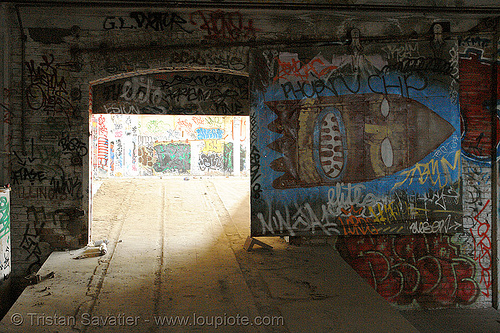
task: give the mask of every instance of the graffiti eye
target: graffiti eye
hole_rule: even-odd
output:
[[[380,110],[381,108],[381,114],[385,117],[387,117],[388,116],[390,111],[389,104],[388,100],[384,97],[384,98],[381,103]]]
[[[382,141],[381,146],[381,154],[382,160],[386,167],[392,167],[394,159],[393,147],[389,139],[387,137]]]

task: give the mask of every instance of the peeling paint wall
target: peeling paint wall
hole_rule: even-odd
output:
[[[491,125],[496,105],[493,95],[498,54],[495,39],[497,22],[485,12],[467,13],[457,10],[426,13],[398,10],[391,11],[315,10],[314,4],[326,4],[320,0],[298,10],[237,8],[233,6],[214,8],[152,8],[55,6],[18,6],[3,4],[4,29],[2,114],[4,122],[2,138],[6,152],[1,155],[5,182],[12,185],[10,213],[12,275],[22,276],[36,271],[53,250],[84,246],[88,239],[89,180],[93,169],[117,150],[106,145],[99,113],[107,114],[236,115],[250,115],[250,159],[254,234],[310,234],[314,231],[338,236],[337,248],[357,272],[369,281],[378,292],[400,308],[465,306],[489,307],[496,296],[494,258],[497,207],[495,166],[491,161],[497,150],[497,135]],[[235,81],[219,80],[217,89],[192,77],[207,72],[230,73],[250,80],[248,90]],[[185,149],[182,133],[172,146],[153,143],[149,148],[166,155],[169,149]],[[188,71],[178,86],[167,73]],[[191,145],[191,156],[200,156],[206,147]],[[91,145],[97,146],[97,165],[92,163]],[[98,131],[97,141],[91,140],[92,127]],[[455,3],[444,2],[440,5],[458,9]],[[408,5],[407,1],[376,3]],[[463,5],[476,6],[480,4],[463,1]],[[191,173],[194,166],[205,165],[191,161]],[[482,5],[497,5],[483,0]]]

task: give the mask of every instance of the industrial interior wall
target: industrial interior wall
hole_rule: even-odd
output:
[[[348,263],[391,303],[400,308],[433,307],[490,307],[494,296],[493,241],[496,200],[491,160],[497,148],[496,133],[492,133],[492,92],[496,87],[497,44],[495,37],[496,21],[465,14],[341,11],[298,11],[233,8],[152,8],[53,6],[6,6],[9,27],[11,84],[3,93],[9,96],[7,108],[2,108],[4,122],[10,126],[5,144],[8,155],[8,181],[11,185],[11,231],[12,273],[20,277],[37,270],[53,250],[84,246],[88,238],[89,181],[91,173],[91,110],[97,123],[110,102],[115,113],[142,113],[141,108],[161,114],[239,116],[250,114],[250,152],[252,203],[264,208],[262,197],[284,198],[270,206],[252,221],[252,230],[278,234],[280,227],[290,234],[313,234],[314,229],[337,237],[337,248]],[[92,88],[105,78],[117,83],[104,103]],[[241,86],[241,81],[221,78],[225,75],[250,78],[250,97]],[[165,71],[188,69],[193,73],[173,79]],[[342,162],[344,154],[357,157],[360,163]],[[162,102],[153,107],[143,105],[162,95]],[[227,88],[214,90],[213,84],[224,84]],[[415,130],[428,128],[425,136]],[[251,111],[244,109],[251,99]],[[210,108],[218,113],[202,113]],[[341,120],[352,122],[340,127]]]
[[[105,114],[92,115],[91,121],[92,133],[92,172],[93,179],[101,179],[111,177],[177,176],[181,175],[198,176],[249,176],[248,155],[248,140],[249,134],[248,117],[226,116],[172,116]]]

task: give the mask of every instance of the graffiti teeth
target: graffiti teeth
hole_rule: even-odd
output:
[[[336,116],[332,113],[328,113],[323,119],[320,130],[322,134],[320,138],[320,164],[325,174],[331,178],[335,178],[339,176],[344,166],[343,145],[341,134]]]

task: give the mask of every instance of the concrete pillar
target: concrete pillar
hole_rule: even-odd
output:
[[[245,169],[244,171],[246,176],[250,176],[250,142],[251,134],[250,121],[250,117],[246,115],[245,120],[245,129],[246,133],[244,142],[246,155],[245,160]]]
[[[240,134],[241,118],[236,116],[233,119],[233,160],[234,172],[234,176],[240,176]]]

